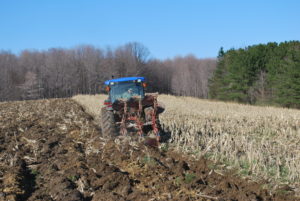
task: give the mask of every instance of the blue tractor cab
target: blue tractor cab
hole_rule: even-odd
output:
[[[130,99],[132,97],[137,97],[144,98],[145,95],[144,88],[146,86],[144,77],[123,77],[121,78],[113,79],[105,81],[106,89],[109,93],[108,102],[113,103],[117,100],[119,99],[126,100]]]

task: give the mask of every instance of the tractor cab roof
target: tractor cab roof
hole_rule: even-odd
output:
[[[111,82],[120,82],[131,81],[135,81],[144,82],[145,80],[145,78],[143,77],[124,77],[115,79],[107,80],[103,83],[105,83],[105,85],[110,85]]]

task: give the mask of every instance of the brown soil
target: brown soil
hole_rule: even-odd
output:
[[[95,125],[92,117],[85,113],[83,108],[70,99],[57,99],[37,101],[15,102],[0,104],[0,200],[81,200],[170,200],[218,200],[243,201],[300,200],[293,197],[292,192],[286,189],[274,194],[262,189],[261,185],[241,179],[231,174],[220,174],[208,168],[209,163],[206,159],[195,160],[170,150],[160,150],[154,147],[147,146],[137,140],[132,140],[128,137],[120,137],[114,140],[103,139],[99,128]]]

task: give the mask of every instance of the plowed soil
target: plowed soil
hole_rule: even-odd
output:
[[[69,99],[54,99],[49,100],[18,102],[0,104],[0,200],[71,200],[153,200],[211,200],[228,201],[297,200],[288,188],[274,194],[262,188],[260,184],[238,178],[232,174],[222,174],[210,169],[211,163],[205,159],[195,160],[164,148],[151,147],[129,137],[120,137],[114,140],[102,138],[101,131],[91,116],[87,114],[81,106]]]

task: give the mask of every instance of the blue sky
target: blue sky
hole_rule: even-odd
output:
[[[193,54],[199,58],[216,57],[221,45],[226,50],[230,48],[238,48],[260,43],[289,41],[290,40],[300,40],[300,0],[251,0],[245,1],[235,0],[146,0],[44,0],[0,0],[0,50],[8,50],[14,53],[18,53],[23,49],[45,50],[54,47],[70,48],[85,44],[93,45],[104,49],[108,46],[115,47],[131,42],[140,42],[150,50],[152,57],[161,59],[172,58],[179,55],[184,56],[188,54]]]

